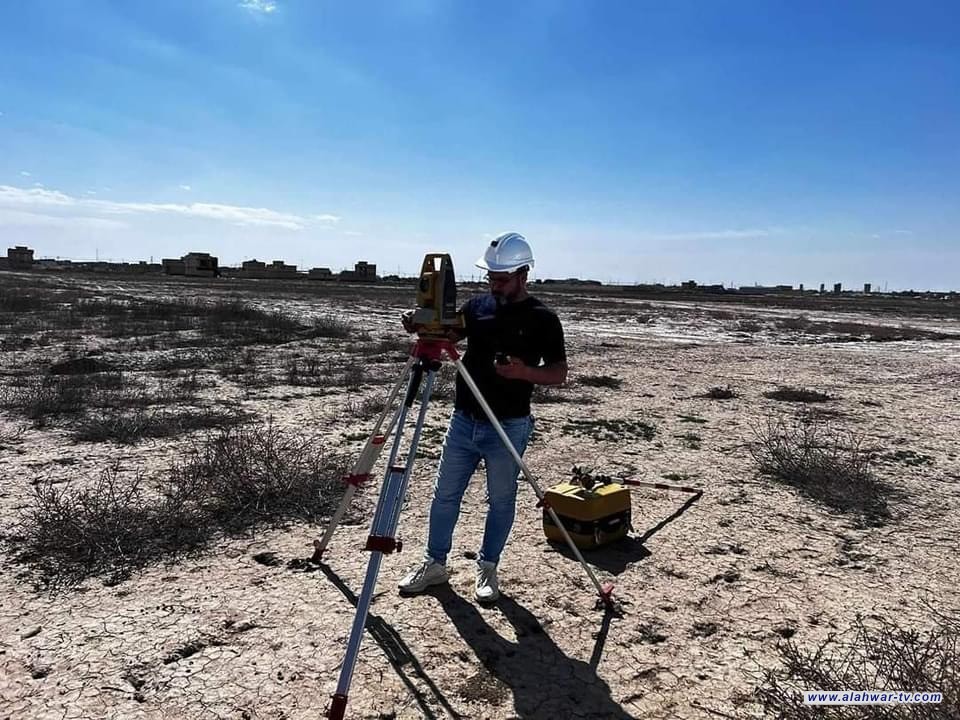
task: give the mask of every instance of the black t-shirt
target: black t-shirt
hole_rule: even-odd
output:
[[[509,380],[498,375],[495,369],[495,361],[498,353],[521,359],[528,366],[548,365],[566,360],[563,331],[558,316],[537,299],[529,296],[521,302],[498,305],[494,297],[488,294],[472,298],[462,306],[467,340],[467,350],[463,357],[463,363],[497,417],[501,419],[529,416],[533,384],[522,380]],[[457,374],[455,407],[479,418],[486,418],[485,414],[462,377]]]

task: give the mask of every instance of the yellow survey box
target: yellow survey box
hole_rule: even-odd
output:
[[[631,498],[629,490],[619,483],[611,483],[588,489],[579,484],[561,483],[548,489],[544,495],[544,502],[552,508],[578,548],[586,549],[598,547],[624,537],[631,528]],[[564,542],[563,536],[545,508],[543,514],[543,526],[546,537],[550,540]]]

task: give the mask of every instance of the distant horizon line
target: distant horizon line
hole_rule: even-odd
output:
[[[604,281],[598,278],[566,276],[558,277],[538,278],[542,281],[548,280],[559,282],[567,280],[585,283],[599,283],[606,286],[634,287],[643,286],[681,287],[686,283],[695,282],[694,288],[721,287],[725,289],[752,288],[780,288],[784,290],[803,291],[818,291],[821,284],[825,293],[829,294],[835,283],[824,283],[788,285],[784,283],[738,283],[734,281],[713,283],[704,283],[691,278],[670,284],[668,278],[648,280],[626,280],[610,277]],[[897,287],[889,288],[886,282],[882,284],[870,282],[846,286],[846,283],[840,283],[843,292],[864,292],[866,284],[870,286],[870,294],[897,292],[956,293],[958,289],[923,287]],[[161,265],[163,260],[177,260],[182,258],[163,258],[154,262],[152,254],[149,260],[132,260],[98,257],[91,259],[77,258],[62,256],[43,256],[35,258],[34,262],[45,261],[79,263],[107,263],[132,265],[145,264]],[[456,277],[458,282],[482,282],[483,273],[475,274],[458,273]],[[379,277],[394,276],[403,279],[417,278],[418,272],[404,273],[398,272],[381,273]],[[227,268],[240,270],[244,262],[254,261],[272,263],[278,260],[261,261],[256,258],[221,265]],[[8,247],[8,251],[16,249],[25,249],[34,252],[31,247],[18,245],[13,247]],[[294,265],[297,273],[307,274],[310,269],[300,269],[299,265]],[[329,269],[333,272],[351,271],[350,267],[342,266],[337,270]],[[366,261],[356,261],[365,262],[375,267],[378,263]],[[190,251],[209,255],[204,251]],[[312,270],[328,266],[316,266]]]

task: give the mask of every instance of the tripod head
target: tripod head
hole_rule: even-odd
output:
[[[433,339],[446,339],[448,330],[458,330],[464,327],[463,316],[457,311],[456,294],[456,285],[452,259],[448,253],[429,253],[424,257],[417,288],[417,306],[411,319],[419,337],[426,340]]]

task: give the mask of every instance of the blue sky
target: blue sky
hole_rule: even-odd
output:
[[[340,269],[366,258],[385,272],[416,273],[425,251],[451,251],[459,275],[469,275],[488,238],[504,229],[523,232],[535,247],[537,277],[588,277],[610,282],[797,283],[960,290],[960,2],[609,1],[533,0],[526,2],[259,0],[38,0],[0,5],[0,244],[30,244],[41,257],[149,259],[206,249],[230,264],[253,258]]]

